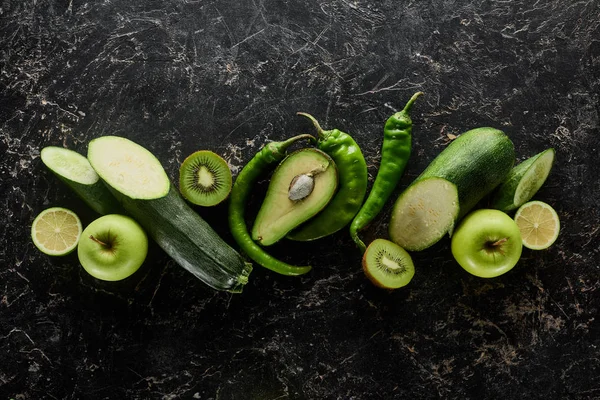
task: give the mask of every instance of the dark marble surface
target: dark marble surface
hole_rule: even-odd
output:
[[[0,399],[390,399],[413,398],[600,399],[600,302],[599,207],[600,1],[382,1],[344,0],[162,1],[0,0],[0,147],[1,155],[0,310]],[[525,251],[517,267],[502,277],[486,280],[467,275],[452,259],[447,238],[427,251],[412,254],[418,271],[408,288],[391,293],[375,289],[362,275],[359,255],[345,231],[312,244],[278,244],[272,252],[295,264],[311,263],[315,270],[303,278],[285,278],[256,267],[244,292],[239,295],[211,291],[152,246],[147,264],[130,279],[112,284],[95,281],[82,270],[75,255],[59,258],[44,257],[30,242],[29,227],[35,215],[48,206],[69,206],[88,224],[96,217],[46,170],[39,159],[40,149],[47,145],[65,146],[85,153],[88,140],[108,133],[129,137],[155,152],[173,180],[185,155],[204,147],[225,156],[235,174],[264,143],[307,131],[311,127],[294,112],[311,111],[327,127],[337,127],[353,134],[365,152],[372,182],[378,164],[382,123],[418,89],[426,93],[414,107],[414,153],[397,193],[410,182],[447,143],[448,136],[480,125],[502,128],[514,141],[519,161],[551,146],[558,152],[554,170],[536,198],[551,203],[562,217],[562,232],[556,244],[545,252]],[[197,209],[230,243],[224,206],[216,211]],[[365,234],[366,240],[386,236],[391,203]]]

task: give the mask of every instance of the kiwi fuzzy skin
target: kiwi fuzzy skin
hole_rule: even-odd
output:
[[[368,279],[370,280],[372,284],[380,288],[386,289],[389,290],[393,290],[395,289],[385,285],[374,277],[371,273],[367,265],[367,260],[366,251],[362,259],[362,267],[365,274]]]

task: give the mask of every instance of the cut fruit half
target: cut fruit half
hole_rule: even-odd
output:
[[[526,247],[533,250],[542,250],[551,246],[557,239],[560,229],[560,222],[557,212],[549,205],[540,201],[531,201],[521,206],[517,211],[514,218],[521,232],[523,244]]]
[[[365,274],[374,285],[388,289],[396,289],[407,285],[413,278],[415,271],[414,265],[410,256],[405,250],[396,244],[388,240],[382,239],[375,239],[367,248],[363,256],[362,265]]]
[[[289,232],[314,216],[328,204],[336,193],[338,182],[336,166],[332,158],[322,151],[312,148],[305,148],[294,152],[287,156],[279,165],[273,174],[264,200],[258,213],[252,229],[252,239],[264,246],[271,245],[283,238]]]
[[[185,159],[180,168],[180,173],[179,186],[181,194],[189,201],[194,204],[207,207],[216,205],[227,199],[232,187],[232,174],[226,161],[214,152],[207,150],[201,150],[193,153]]]
[[[454,184],[442,178],[427,178],[413,184],[401,194],[394,206],[389,226],[389,233],[392,241],[408,251],[419,251],[429,247],[436,243],[447,233],[451,232],[459,212],[459,202],[457,189]]]
[[[34,219],[31,229],[31,236],[34,244],[43,253],[54,256],[62,256],[70,253],[76,248],[83,229],[79,218],[73,211],[60,207],[53,207],[43,211]]]
[[[88,148],[88,158],[90,163],[102,179],[114,189],[132,199],[155,199],[164,197],[169,193],[170,181],[159,161],[151,152],[126,138],[114,136],[103,136],[90,141]]]
[[[550,148],[520,163],[511,170],[503,183],[497,189],[492,202],[492,207],[500,210],[506,212],[517,209],[532,198],[545,182],[550,172],[554,162],[555,154],[554,149]]]

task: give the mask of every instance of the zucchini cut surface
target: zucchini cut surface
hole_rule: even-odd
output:
[[[88,149],[88,158],[94,169],[103,180],[114,189],[133,199],[154,199],[166,196],[170,187],[170,181],[158,159],[148,150],[126,138],[114,136],[104,136],[90,141]]]
[[[419,251],[431,246],[441,239],[444,235],[452,230],[456,218],[459,212],[459,203],[457,187],[446,179],[433,177],[421,180],[411,185],[407,190],[402,193],[395,204],[389,226],[389,232],[391,240],[407,251]]]
[[[75,151],[59,147],[49,146],[42,149],[40,154],[42,161],[53,173],[77,183],[91,185],[99,181],[99,176],[90,164],[87,158]]]

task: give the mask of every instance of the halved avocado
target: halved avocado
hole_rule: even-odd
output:
[[[272,175],[266,195],[254,223],[252,231],[252,239],[264,246],[272,245],[283,237],[290,231],[314,216],[326,206],[334,195],[337,189],[338,181],[337,170],[334,162],[326,153],[314,148],[308,148],[294,151],[282,161]]]

